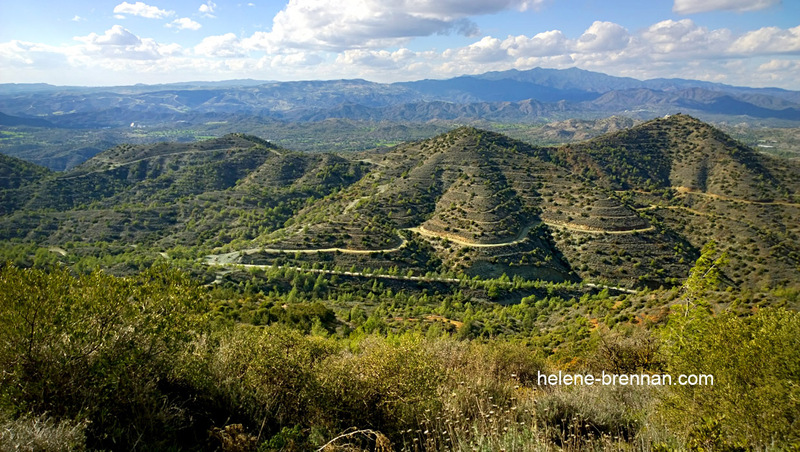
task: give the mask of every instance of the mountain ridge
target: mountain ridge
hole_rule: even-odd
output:
[[[353,118],[343,106],[352,105],[371,111],[372,120],[392,120],[398,117],[396,110],[432,102],[443,102],[461,105],[479,105],[483,107],[463,110],[463,118],[482,119],[485,110],[497,109],[497,103],[532,101],[544,106],[538,111],[520,111],[507,116],[506,120],[529,121],[567,110],[572,116],[628,113],[642,118],[683,111],[708,115],[748,116],[800,121],[800,92],[768,88],[746,88],[707,82],[676,79],[637,80],[572,68],[563,70],[535,68],[527,71],[514,70],[462,76],[441,80],[424,80],[386,84],[359,79],[320,81],[266,82],[250,81],[101,88],[56,87],[33,85],[27,93],[22,85],[0,85],[0,111],[13,116],[44,119],[64,127],[120,127],[134,122],[151,123],[191,119],[190,115],[214,112],[218,114],[243,113],[280,119],[307,121],[327,113],[327,117]],[[414,120],[426,121],[438,118],[439,108],[417,115]],[[629,90],[645,90],[649,96],[628,96]],[[600,100],[605,95],[616,95],[616,102]],[[721,103],[713,101],[725,95],[731,99]],[[698,98],[697,92],[707,93]]]
[[[177,137],[189,141],[236,132],[265,136],[273,135],[285,147],[306,150],[359,150],[427,137],[459,125],[468,124],[501,131],[518,128],[517,138],[532,138],[541,124],[577,119],[594,121],[621,115],[635,121],[682,112],[719,125],[741,125],[753,129],[736,136],[763,135],[756,127],[797,127],[800,122],[800,92],[769,88],[737,87],[715,83],[677,79],[634,80],[575,68],[562,70],[536,68],[459,76],[442,80],[424,80],[386,84],[359,79],[264,82],[249,80],[87,88],[32,85],[0,85],[0,122],[7,118],[6,125],[0,125],[0,151],[58,170],[70,168],[108,147],[125,142],[146,143]],[[358,138],[332,124],[333,120],[352,122],[345,127],[356,130]],[[777,153],[792,153],[797,145],[789,139]],[[564,142],[557,134],[540,143]],[[396,127],[385,127],[387,123],[403,123],[407,133]]]

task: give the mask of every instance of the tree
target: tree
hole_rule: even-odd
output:
[[[672,385],[664,404],[665,411],[675,424],[681,425],[692,443],[721,444],[728,448],[743,447],[761,449],[796,443],[800,438],[797,434],[800,409],[800,390],[795,383],[800,377],[800,336],[800,315],[796,312],[779,309],[763,309],[750,317],[740,317],[728,310],[716,315],[709,307],[714,301],[713,290],[718,287],[721,276],[720,268],[727,262],[727,254],[718,252],[715,242],[706,245],[682,288],[682,296],[679,300],[684,306],[673,312],[663,332],[668,371],[675,378],[681,375],[710,375],[714,383],[703,385]]]
[[[724,266],[728,261],[727,252],[718,253],[716,242],[712,240],[705,245],[701,251],[701,255],[696,262],[682,288],[682,299],[686,303],[685,316],[688,316],[690,305],[707,305],[702,301],[704,295],[710,290],[716,289],[719,285],[720,281],[720,268]]]

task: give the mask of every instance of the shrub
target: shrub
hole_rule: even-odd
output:
[[[316,369],[324,359],[336,353],[340,348],[331,340],[314,336],[309,336],[280,324],[265,327],[239,326],[199,338],[181,360],[180,374],[187,391],[197,397],[197,410],[208,414],[211,424],[242,423],[244,429],[256,434],[262,440],[279,431],[280,426],[315,423],[318,418],[320,391]]]
[[[711,423],[724,434],[727,442],[757,448],[794,444],[800,441],[800,374],[800,313],[783,309],[762,309],[750,317],[740,318],[727,311],[714,318],[703,308],[692,311],[687,317],[683,312],[672,317],[667,332],[669,369],[672,374],[711,374],[714,379],[713,385],[695,386],[672,386],[672,396],[665,401],[664,410],[681,431],[690,432],[697,423]]]
[[[651,397],[648,388],[605,386],[576,386],[565,388],[558,388],[536,400],[536,413],[537,425],[547,433],[549,438],[558,445],[564,446],[573,438],[588,441],[618,437],[627,440],[633,438],[639,431],[643,423],[643,412]]]
[[[160,382],[168,376],[172,358],[192,334],[201,298],[195,287],[181,275],[163,268],[154,268],[131,278],[117,278],[99,272],[74,277],[61,268],[49,272],[5,266],[0,271],[0,369],[0,406],[13,413],[47,413],[60,419],[78,419],[91,421],[86,430],[90,447],[103,447],[132,445],[141,438],[163,439],[182,426],[181,408],[160,391]]]
[[[326,399],[325,407],[326,415],[337,420],[345,427],[355,426],[377,430],[391,437],[401,430],[415,425],[426,409],[436,410],[440,406],[438,382],[445,376],[440,362],[434,360],[426,348],[427,342],[418,335],[405,335],[390,341],[374,336],[369,336],[357,345],[353,352],[346,351],[328,361],[320,373],[321,381]]]
[[[594,370],[607,371],[618,374],[626,374],[646,372],[658,372],[663,370],[665,364],[660,354],[660,342],[657,337],[642,327],[635,326],[611,331],[601,327],[592,332],[593,345],[591,349],[592,353],[588,365]]]

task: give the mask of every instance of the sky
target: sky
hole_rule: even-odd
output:
[[[56,85],[101,86],[243,79],[290,81],[295,80],[363,79],[380,82],[439,79],[498,70],[572,67],[640,79],[679,78],[703,80],[741,86],[800,89],[800,0],[291,0],[287,1],[159,0],[132,1],[82,0],[0,0],[0,83],[48,83]]]

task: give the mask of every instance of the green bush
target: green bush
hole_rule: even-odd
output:
[[[672,386],[672,396],[665,401],[665,409],[681,432],[692,432],[697,424],[711,423],[725,435],[725,441],[758,449],[795,444],[800,440],[800,336],[800,313],[783,309],[762,309],[752,316],[743,318],[726,311],[714,318],[703,308],[692,311],[688,316],[682,312],[671,318],[667,333],[669,371],[674,375],[705,374],[713,375],[713,385],[693,386]]]
[[[318,371],[323,361],[337,354],[341,348],[333,339],[307,335],[280,323],[262,327],[238,325],[198,337],[177,361],[176,372],[180,377],[178,382],[193,399],[192,410],[201,415],[207,426],[216,428],[232,423],[241,424],[244,430],[262,442],[279,433],[284,426],[311,426],[327,422],[326,408],[322,402],[328,399],[320,385]]]
[[[281,324],[260,327],[240,325],[199,338],[180,361],[187,391],[198,396],[195,411],[208,413],[217,427],[229,423],[242,424],[247,433],[257,438],[264,448],[274,447],[291,436],[291,444],[309,443],[319,445],[349,428],[364,429],[380,433],[398,445],[407,436],[407,432],[449,415],[479,420],[479,413],[491,411],[493,405],[516,406],[515,397],[522,380],[529,383],[542,364],[526,347],[494,342],[484,344],[463,342],[448,338],[429,339],[420,334],[411,333],[395,336],[364,335],[347,343],[333,338],[310,336]]]
[[[0,269],[0,369],[0,407],[16,416],[28,413],[46,413],[57,418],[91,421],[86,429],[90,447],[99,447],[132,445],[144,438],[156,440],[165,438],[184,425],[180,407],[161,392],[161,382],[169,376],[173,357],[191,337],[202,299],[195,286],[181,275],[162,268],[154,268],[130,278],[117,278],[98,272],[87,275],[73,276],[66,270],[56,268],[49,272],[6,266]]]
[[[628,374],[646,372],[662,372],[665,364],[660,353],[661,344],[657,336],[652,334],[643,327],[636,327],[620,328],[612,330],[602,327],[592,331],[590,350],[590,355],[588,359],[588,367],[595,371],[606,371],[618,374]]]
[[[432,358],[426,347],[427,343],[422,337],[415,335],[404,335],[392,340],[382,339],[376,336],[368,336],[356,345],[354,351],[345,351],[328,361],[320,373],[320,381],[326,397],[323,408],[328,416],[339,421],[344,428],[354,426],[378,430],[392,437],[400,430],[414,426],[427,408],[435,410],[441,405],[438,395],[439,384],[444,376],[444,370],[440,362]]]

